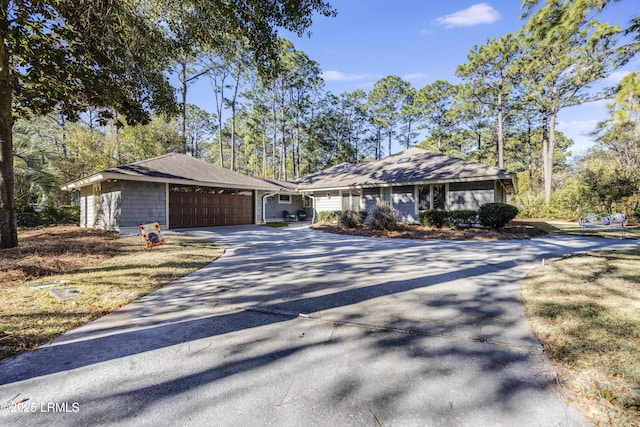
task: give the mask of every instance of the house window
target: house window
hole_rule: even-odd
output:
[[[361,195],[359,191],[353,191],[352,193],[351,204],[351,208],[354,210],[359,211],[361,208]]]
[[[350,190],[352,191],[345,190],[342,194],[342,211],[351,210],[360,210],[361,202],[360,203],[361,196],[360,191],[356,190]]]
[[[385,187],[382,191],[382,201],[387,204],[391,206],[391,192],[389,187]]]
[[[170,189],[171,192],[181,192],[185,193],[192,192],[194,191],[193,187],[185,186],[171,186]]]
[[[445,185],[433,185],[433,209],[445,210]]]
[[[281,204],[292,204],[292,197],[291,195],[281,194],[278,197],[278,203]]]
[[[430,186],[426,185],[427,186],[418,186],[418,202],[419,200],[418,209],[421,210],[427,210],[431,209],[431,197]]]
[[[311,198],[309,197],[303,197],[303,207],[306,208],[311,208]]]

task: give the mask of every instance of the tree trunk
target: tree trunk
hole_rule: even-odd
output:
[[[533,165],[533,161],[532,130],[532,125],[531,120],[527,120],[527,151],[528,155],[527,159],[529,176],[528,183],[528,188],[529,192],[533,192],[533,178],[534,170]]]
[[[503,169],[504,167],[504,154],[503,156],[504,148],[503,121],[503,107],[502,84],[502,80],[499,85],[498,97],[497,104],[497,144],[497,164],[498,168]]]
[[[213,86],[216,105],[216,110],[218,117],[218,134],[220,165],[222,167],[224,167],[224,158],[223,135],[223,126],[222,117],[224,98],[224,85],[226,77],[226,74],[222,73],[220,77],[221,79],[220,84],[218,87],[217,76],[211,77],[211,81]]]
[[[181,136],[182,148],[181,152],[186,155],[187,149],[186,122],[187,121],[186,116],[187,90],[187,77],[186,60],[180,63],[180,68],[181,66],[179,81],[180,79],[181,105]]]
[[[285,116],[285,109],[284,104],[281,109],[281,157],[282,165],[281,180],[287,181],[287,147],[285,133],[286,129]]]
[[[268,155],[266,137],[266,126],[265,128],[265,132],[262,132],[262,176],[263,178],[267,178],[267,157]]]
[[[273,131],[272,140],[272,178],[276,179],[279,178],[278,173],[280,170],[279,165],[277,161],[277,108],[275,102],[272,107],[273,119],[273,128],[272,126]]]
[[[240,70],[234,79],[235,81],[233,96],[231,102],[232,117],[231,132],[231,170],[236,170],[236,140],[235,136],[236,132],[236,106],[237,98],[240,82],[241,74]]]
[[[550,145],[548,127],[548,116],[546,111],[543,112],[542,125],[542,138],[543,146],[542,150],[543,162],[543,176],[545,196],[545,201],[548,206],[550,202],[551,192],[551,184],[549,170],[549,147]]]
[[[355,141],[353,143],[355,154],[354,163],[357,163],[359,159],[359,139],[356,137]],[[351,140],[350,143],[351,145]]]
[[[504,167],[504,146],[503,123],[503,114],[502,109],[500,106],[498,110],[497,121],[497,164],[498,168],[503,169]]]
[[[12,130],[13,125],[12,108],[12,91],[11,72],[9,68],[9,60],[4,39],[0,39],[0,248],[10,248],[18,246],[17,229],[15,212],[14,189]],[[6,21],[8,4],[2,1],[1,7],[0,34],[8,34],[8,22]]]
[[[231,160],[230,169],[234,171],[236,170],[236,149],[235,151],[236,145],[235,139],[236,123],[236,111],[235,98],[231,105],[232,112],[231,135]]]
[[[223,134],[222,125],[222,119],[220,114],[219,116],[218,123],[219,127],[218,134],[219,148],[220,166],[224,168],[224,154],[223,141],[223,137],[222,132]]]
[[[295,179],[299,179],[301,175],[300,170],[300,128],[299,119],[296,119],[296,123],[294,151],[294,175]]]
[[[545,201],[548,206],[550,203],[552,192],[553,170],[553,160],[555,148],[555,132],[556,112],[552,111],[550,115],[549,131],[548,138],[547,151],[545,154],[545,163],[546,169],[544,173],[545,177]]]

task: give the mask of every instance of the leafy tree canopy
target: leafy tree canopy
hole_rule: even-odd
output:
[[[0,247],[12,247],[17,245],[13,175],[12,129],[15,116],[43,115],[57,107],[66,118],[75,119],[90,107],[100,107],[102,120],[109,119],[112,110],[124,115],[129,123],[147,123],[151,112],[176,112],[174,94],[165,74],[172,51],[185,43],[214,45],[224,39],[247,39],[261,70],[267,70],[270,59],[276,58],[277,26],[301,34],[307,30],[315,12],[331,17],[335,12],[325,0],[121,0],[0,0]]]

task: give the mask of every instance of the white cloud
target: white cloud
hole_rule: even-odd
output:
[[[621,82],[624,77],[625,77],[632,72],[631,71],[621,70],[620,71],[616,71],[614,72],[605,79],[609,83],[617,84]]]
[[[351,74],[333,70],[329,70],[322,73],[321,77],[325,80],[330,81],[352,81],[365,79],[369,76],[365,74]]]
[[[600,120],[594,119],[589,120],[572,120],[566,121],[558,120],[557,124],[557,128],[564,133],[571,134],[584,134],[589,133],[595,130]]]
[[[414,73],[408,74],[402,77],[404,81],[405,80],[409,81],[414,80],[420,80],[428,78],[428,74],[420,72],[416,73]]]
[[[590,133],[595,130],[600,120],[593,119],[591,120],[567,120],[569,121],[558,120],[556,129],[562,132],[567,137],[573,140],[573,144],[570,148],[570,151],[574,156],[584,154],[588,149],[594,145],[594,141]]]
[[[483,24],[490,24],[500,19],[501,15],[490,5],[486,3],[480,3],[470,7],[445,16],[440,17],[435,20],[437,24],[443,25],[448,28],[471,26]]]

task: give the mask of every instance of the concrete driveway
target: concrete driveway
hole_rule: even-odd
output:
[[[526,241],[461,242],[392,240],[332,235],[298,227],[283,229],[252,226],[189,231],[224,243],[226,255],[205,268],[106,317],[71,332],[33,352],[0,363],[0,425],[120,425],[143,426],[190,425],[242,426],[261,425],[292,426],[523,426],[571,426],[588,424],[579,412],[567,405],[554,385],[554,373],[537,340],[532,336],[519,299],[519,281],[541,260],[576,252],[629,245],[624,241],[557,236]]]

